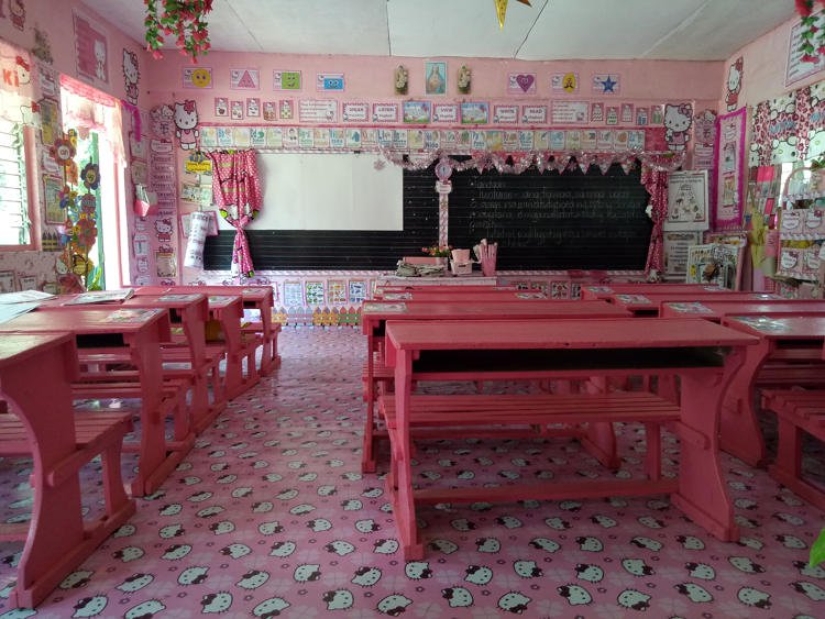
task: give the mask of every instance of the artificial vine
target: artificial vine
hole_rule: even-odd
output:
[[[146,16],[144,23],[146,30],[145,38],[147,45],[147,50],[152,52],[155,59],[163,58],[162,50],[165,35],[176,35],[175,43],[181,53],[190,57],[193,62],[197,62],[197,57],[207,53],[210,47],[209,35],[205,18],[212,9],[212,0],[144,0],[146,7]]]

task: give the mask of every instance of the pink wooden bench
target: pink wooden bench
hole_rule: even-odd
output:
[[[680,406],[649,392],[616,391],[602,394],[548,394],[544,393],[524,395],[480,394],[456,395],[412,395],[410,399],[412,439],[462,437],[494,438],[556,435],[551,426],[565,425],[562,435],[577,437],[602,464],[614,470],[618,469],[620,463],[612,430],[602,425],[617,422],[639,422],[644,424],[647,446],[645,472],[649,480],[659,480],[661,476],[661,449],[660,432],[662,424],[679,422]],[[397,431],[394,396],[379,396],[378,408],[391,435]],[[676,426],[680,434],[692,437],[691,433]],[[591,431],[598,433],[599,440],[590,440]],[[578,432],[571,432],[568,426],[577,426]],[[582,427],[582,419],[588,420]]]
[[[768,468],[771,476],[808,502],[820,509],[825,511],[825,487],[813,483],[805,478],[802,463],[803,436],[807,434],[825,443],[825,390],[820,389],[816,390],[783,389],[762,391],[762,405],[764,409],[772,411],[777,414],[778,440],[776,459]]]
[[[0,456],[31,456],[33,463],[30,479],[33,495],[31,519],[26,523],[0,525],[0,541],[24,540],[25,544],[17,570],[17,579],[9,599],[15,606],[32,608],[41,602],[62,580],[135,513],[135,502],[126,494],[121,473],[121,451],[124,437],[131,428],[130,416],[121,412],[85,414],[72,412],[70,382],[76,375],[76,350],[72,334],[58,333],[42,334],[8,333],[0,337]],[[102,513],[95,512],[84,518],[79,475],[80,468],[98,456],[101,457],[105,505]]]

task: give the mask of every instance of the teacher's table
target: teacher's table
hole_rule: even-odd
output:
[[[764,440],[757,420],[756,389],[760,371],[767,360],[794,362],[821,362],[823,358],[823,344],[825,340],[825,315],[788,316],[727,316],[722,319],[722,324],[742,332],[759,336],[759,344],[747,350],[742,368],[734,377],[725,399],[720,426],[722,449],[752,466],[757,466],[764,463],[766,456]]]
[[[71,383],[77,376],[75,338],[69,333],[4,333],[0,338],[0,396],[10,411],[2,414],[2,433],[0,447],[3,456],[23,452],[31,454],[34,463],[30,478],[33,495],[31,519],[26,524],[0,524],[0,538],[6,540],[23,538],[25,543],[17,568],[16,580],[9,596],[14,606],[32,608],[38,604],[93,552],[96,547],[127,521],[135,513],[135,503],[125,495],[120,474],[119,458],[113,464],[108,456],[119,455],[125,426],[117,432],[106,422],[95,426],[96,449],[106,451],[103,461],[107,499],[106,516],[84,523],[80,479],[77,470],[87,461],[82,454],[80,431],[76,431],[72,402]]]
[[[763,293],[726,291],[722,292],[703,293],[699,292],[687,293],[655,293],[651,292],[644,294],[615,294],[610,297],[610,301],[629,310],[636,316],[655,317],[659,315],[660,305],[664,302],[705,302],[743,301],[782,300],[778,295]]]
[[[581,287],[581,298],[585,300],[608,299],[616,294],[642,294],[664,292],[664,293],[715,292],[729,292],[729,290],[721,287],[701,284],[675,283],[664,283],[660,284],[645,282],[637,283],[621,283],[598,285],[587,285]]]
[[[705,319],[720,322],[724,316],[737,315],[765,315],[769,314],[798,315],[825,313],[825,301],[811,300],[796,300],[785,299],[781,300],[752,301],[748,300],[720,302],[714,301],[677,302],[667,301],[660,304],[660,316],[664,318],[683,318],[688,317]]]
[[[499,292],[504,291],[515,292],[519,290],[516,286],[466,285],[468,286],[454,286],[447,285],[436,288],[440,292],[469,293],[480,292]],[[393,286],[377,287],[374,291],[374,298],[381,299],[387,294],[400,293],[425,290],[433,290],[433,286],[417,286],[413,283],[405,286]]]
[[[139,466],[135,477],[131,483],[132,496],[142,496],[154,492],[179,462],[180,455],[167,449],[162,411],[163,381],[160,348],[162,342],[169,341],[171,335],[168,312],[158,309],[125,308],[115,309],[80,309],[57,311],[34,311],[16,317],[0,325],[0,333],[35,333],[63,331],[74,333],[79,353],[88,348],[98,351],[102,348],[127,348],[130,362],[137,370],[141,402],[140,417]]]
[[[736,540],[738,532],[719,463],[717,430],[722,394],[749,346],[758,344],[759,338],[700,319],[673,320],[604,319],[538,320],[388,321],[386,325],[386,364],[395,369],[394,424],[390,431],[392,461],[388,484],[405,560],[421,558],[425,549],[418,537],[415,510],[417,502],[426,504],[501,500],[581,498],[669,493],[675,506],[721,540]],[[679,405],[663,398],[657,405],[675,411],[673,424],[681,440],[678,479],[592,480],[556,481],[490,488],[456,487],[413,489],[410,424],[415,412],[413,394],[413,384],[419,380],[491,380],[579,378],[595,376],[657,375],[663,373],[679,375],[684,390]],[[621,394],[575,394],[577,404],[563,413],[578,423],[606,419],[598,407],[609,407],[619,420],[631,420],[633,412],[614,407]],[[512,408],[501,412],[501,422],[506,423],[519,412]],[[554,397],[523,395],[526,406],[532,397]],[[653,394],[642,394],[647,398],[659,398]],[[451,396],[466,399],[474,396]]]
[[[538,300],[551,301],[545,292],[524,290],[523,291],[501,290],[461,292],[443,291],[436,289],[417,290],[394,293],[386,293],[381,300],[386,301],[403,301],[444,302],[450,301],[471,303],[477,301],[520,302]]]
[[[386,320],[430,320],[481,319],[516,319],[520,320],[556,318],[560,319],[625,317],[631,315],[626,310],[602,301],[577,301],[563,300],[553,301],[529,300],[516,304],[510,302],[480,301],[471,303],[445,302],[414,303],[381,301],[365,302],[362,307],[362,331],[367,337],[368,357],[364,375],[365,385],[366,415],[362,460],[362,469],[366,472],[375,472],[375,444],[378,438],[375,434],[374,412],[376,376],[385,379],[388,375],[381,356],[376,360],[376,355],[383,347]]]

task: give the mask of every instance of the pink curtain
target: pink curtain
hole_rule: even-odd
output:
[[[244,228],[253,220],[261,208],[262,201],[255,150],[223,151],[209,153],[213,166],[213,198],[225,220],[236,229],[236,234],[233,247],[232,264],[232,272],[242,278],[252,277],[254,269]]]
[[[667,216],[668,192],[668,183],[669,175],[668,171],[644,164],[642,173],[641,182],[650,195],[651,218],[653,222],[653,227],[645,271],[649,277],[654,270],[661,278],[664,272],[663,251],[663,225]]]

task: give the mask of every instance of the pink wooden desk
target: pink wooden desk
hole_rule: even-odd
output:
[[[764,463],[766,456],[765,444],[756,416],[756,385],[759,372],[766,360],[821,361],[825,332],[825,315],[807,315],[796,317],[774,316],[727,316],[722,318],[722,324],[738,331],[759,336],[759,344],[747,350],[742,368],[734,377],[725,399],[720,426],[722,449],[754,467]]]
[[[0,333],[35,333],[65,331],[74,333],[78,349],[110,347],[114,349],[128,347],[131,365],[137,368],[142,398],[140,417],[139,469],[131,484],[132,496],[142,496],[153,493],[179,462],[179,456],[168,451],[165,439],[164,421],[160,413],[162,393],[162,368],[160,345],[171,338],[168,312],[158,309],[121,308],[117,309],[79,309],[72,311],[36,311],[21,315],[0,325]]]
[[[618,283],[614,284],[594,285],[581,286],[581,300],[608,299],[617,294],[639,294],[678,293],[701,292],[699,293],[729,292],[729,290],[720,287],[700,284],[672,283],[655,284],[651,283]]]
[[[470,303],[478,301],[519,302],[534,300],[542,300],[549,301],[548,295],[540,291],[520,290],[480,291],[462,292],[442,291],[433,287],[432,289],[407,291],[396,293],[384,293],[382,300],[387,301],[416,301],[431,302],[435,301],[442,302],[465,302]]]
[[[244,345],[242,336],[241,325],[243,314],[243,301],[240,295],[223,294],[208,296],[210,318],[219,322],[227,351],[225,386],[226,395],[230,400],[258,382],[259,376],[254,359],[254,351],[249,351]],[[243,370],[246,362],[246,376]]]
[[[669,493],[675,506],[721,540],[737,540],[738,532],[718,460],[717,426],[722,393],[742,360],[745,347],[758,343],[758,338],[703,320],[644,320],[615,318],[609,319],[481,321],[388,321],[386,327],[386,361],[395,371],[395,410],[398,429],[392,447],[394,485],[389,487],[405,560],[422,558],[424,550],[416,526],[415,503],[450,503],[483,500],[553,499]],[[676,428],[682,438],[679,479],[552,482],[493,488],[442,488],[414,489],[411,464],[410,403],[413,383],[418,380],[561,378],[578,378],[594,375],[659,374],[663,372],[678,374],[682,380],[681,421]],[[719,347],[731,348],[725,357]]]
[[[362,459],[362,469],[366,472],[375,472],[375,449],[376,437],[374,431],[375,377],[375,353],[381,350],[384,339],[385,324],[389,320],[408,320],[509,319],[522,320],[555,318],[559,319],[588,317],[593,318],[630,317],[630,312],[602,301],[577,301],[561,300],[549,302],[545,300],[526,300],[520,303],[494,301],[426,303],[380,301],[365,302],[362,307],[362,332],[367,336],[366,409],[366,415]]]
[[[242,332],[260,336],[262,351],[260,369],[261,375],[267,375],[280,365],[280,358],[277,347],[277,336],[280,331],[280,325],[272,322],[272,314],[274,307],[274,292],[272,287],[268,286],[179,286],[171,287],[150,286],[137,288],[136,295],[147,294],[200,293],[211,295],[241,295],[244,310],[253,310],[259,314],[260,319],[251,321],[246,326],[242,328]]]
[[[172,323],[180,326],[183,338],[173,338],[173,344],[163,346],[164,358],[173,361],[182,360],[190,365],[192,375],[192,398],[189,406],[191,427],[186,429],[196,434],[208,427],[225,405],[225,399],[220,378],[219,357],[208,354],[205,327],[206,323],[209,319],[209,308],[208,297],[202,293],[168,293],[155,296],[139,294],[123,303],[124,307],[138,307],[161,308],[169,310]],[[177,375],[174,370],[165,370],[166,374]],[[212,398],[210,403],[210,384],[212,392]]]
[[[80,483],[78,474],[58,474],[75,453],[75,433],[70,382],[77,377],[76,347],[71,333],[35,334],[4,333],[0,339],[0,398],[6,401],[14,415],[19,417],[25,426],[34,464],[31,481],[34,497],[30,523],[19,525],[4,524],[0,528],[0,539],[17,539],[20,527],[26,540],[17,569],[17,579],[10,597],[15,606],[32,608],[38,604],[108,536],[127,521],[135,511],[135,501],[126,498],[121,485],[116,510],[105,520],[86,523],[83,518]]]
[[[825,301],[807,300],[724,301],[720,302],[707,301],[677,302],[668,301],[660,303],[660,316],[666,318],[691,317],[708,319],[720,322],[724,316],[741,315],[788,314],[792,315],[825,313]]]
[[[205,324],[209,317],[208,300],[204,294],[182,294],[150,295],[140,294],[124,301],[101,304],[79,305],[66,304],[76,295],[61,296],[41,304],[37,309],[47,311],[64,310],[73,311],[79,308],[94,309],[134,307],[139,308],[160,308],[169,312],[170,322],[181,327],[181,338],[173,338],[162,345],[162,357],[164,361],[185,362],[191,366],[191,378],[192,398],[184,415],[176,415],[175,430],[175,441],[187,452],[194,440],[195,427],[203,428],[208,425],[224,404],[220,386],[217,380],[219,372],[218,361],[208,357],[206,347]],[[214,400],[210,406],[209,391],[210,373],[215,373],[212,377]],[[164,376],[179,376],[180,371],[164,369]]]
[[[610,301],[627,309],[637,316],[658,316],[660,305],[665,302],[702,302],[749,301],[782,300],[779,296],[771,294],[747,292],[727,292],[715,292],[703,293],[699,292],[687,293],[652,293],[638,294],[632,293],[626,294],[622,293],[611,295]]]

